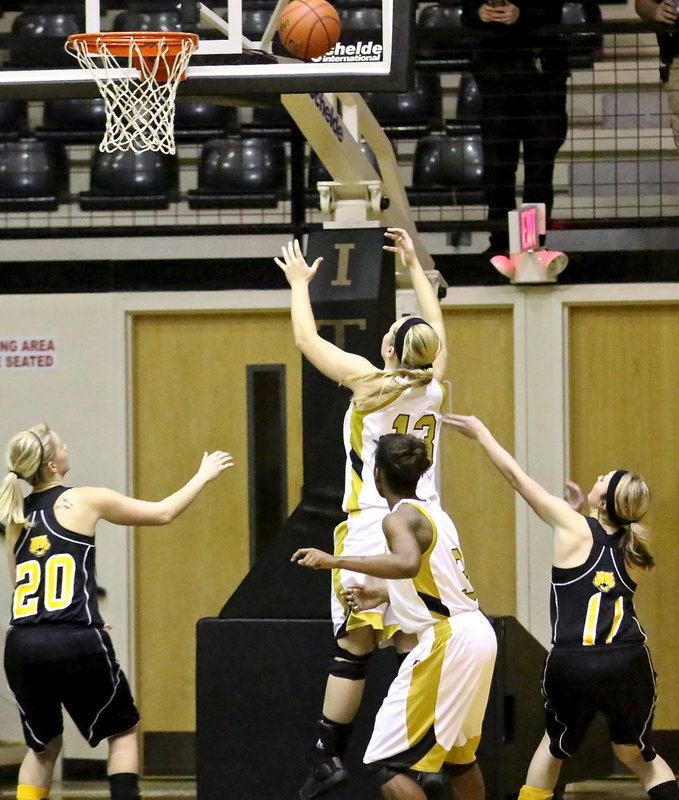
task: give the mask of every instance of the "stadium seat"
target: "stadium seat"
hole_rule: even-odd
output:
[[[295,127],[295,123],[283,105],[279,100],[271,105],[261,106],[254,106],[252,116],[252,122],[242,124],[242,131],[247,136],[281,136],[285,138],[290,138]]]
[[[466,29],[462,22],[463,6],[457,3],[439,3],[424,7],[417,20],[416,29],[416,53],[418,60],[433,61],[435,66],[439,66],[452,71],[467,71],[471,68],[472,54],[477,41],[472,32],[465,33]]]
[[[227,137],[208,141],[203,145],[199,164],[197,189],[187,191],[189,207],[194,209],[209,208],[275,208],[287,195],[287,168],[285,146],[282,139],[262,137]]]
[[[79,193],[79,204],[83,210],[113,210],[122,209],[135,210],[168,208],[170,203],[178,199],[178,157],[151,151],[136,153],[129,151],[118,151],[111,153],[103,153],[95,149],[92,156],[91,167],[90,190]]]
[[[120,31],[161,31],[166,32],[182,30],[182,15],[176,4],[164,3],[159,8],[157,4],[131,3],[129,8],[117,14],[113,21],[113,30]]]
[[[338,11],[342,28],[342,41],[346,37],[352,41],[360,38],[364,41],[374,40],[382,41],[382,14],[381,7],[373,7],[367,4],[360,4],[362,6],[338,7]]]
[[[364,99],[390,138],[419,138],[433,128],[440,127],[442,112],[442,98],[440,74],[416,70],[413,89],[405,92],[364,92]]]
[[[481,133],[482,99],[476,79],[472,73],[464,72],[460,77],[457,95],[455,120],[446,120],[445,129],[448,134],[455,135],[469,135]]]
[[[480,135],[450,135],[442,133],[432,133],[418,140],[415,151],[413,167],[413,184],[405,190],[411,203],[415,206],[479,204],[484,203],[483,178],[483,161],[481,139]]]
[[[66,6],[60,11],[56,6],[48,11],[32,5],[16,16],[12,24],[8,42],[9,56],[8,66],[19,68],[62,67],[72,68],[75,64],[73,57],[64,50],[65,40],[69,35],[83,31],[85,23],[83,13]]]
[[[52,211],[57,209],[60,203],[69,201],[69,171],[68,158],[65,148],[61,145],[29,139],[0,143],[0,211]]]
[[[595,62],[600,61],[603,56],[603,34],[599,31],[579,31],[567,31],[559,36],[561,46],[566,49],[569,69],[585,69],[592,68]],[[588,0],[581,2],[564,2],[562,12],[561,25],[566,28],[570,26],[598,26],[602,20],[602,15],[598,3]]]
[[[235,133],[238,128],[238,109],[232,106],[224,106],[205,102],[185,100],[178,98],[176,103],[174,125],[174,135],[176,141],[187,142],[203,141],[207,139]]]
[[[26,101],[9,100],[2,100],[0,103],[0,141],[5,141],[16,140],[23,136],[27,135],[28,130],[27,111],[27,105]]]
[[[77,99],[71,98],[64,98],[45,100],[43,108],[43,123],[35,129],[35,136],[41,140],[71,143],[91,143],[98,142],[102,139],[105,129],[105,118],[104,101],[102,97]]]

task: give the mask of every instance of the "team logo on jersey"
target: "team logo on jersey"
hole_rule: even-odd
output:
[[[39,536],[31,537],[29,548],[30,553],[38,556],[42,556],[50,549],[51,545],[47,535],[43,535]]]
[[[607,592],[615,586],[615,579],[613,573],[602,571],[597,571],[592,582],[594,586],[602,592]]]

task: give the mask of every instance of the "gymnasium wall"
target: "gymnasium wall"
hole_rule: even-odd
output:
[[[658,529],[659,579],[648,583],[639,602],[661,677],[661,696],[657,716],[658,728],[679,731],[679,708],[669,700],[677,692],[671,667],[675,654],[670,637],[661,637],[679,579],[668,566],[678,555],[671,525],[672,484],[657,477],[674,475],[677,434],[669,405],[676,392],[671,376],[676,360],[679,288],[675,283],[579,286],[451,288],[444,303],[451,353],[449,374],[452,409],[484,417],[502,442],[513,449],[532,475],[558,493],[572,461],[574,477],[586,484],[598,469],[588,453],[602,452],[602,469],[629,451],[609,447],[611,432],[642,454],[637,468],[650,474],[659,501],[651,526]],[[72,483],[106,485],[124,492],[134,489],[135,430],[133,423],[133,318],[214,313],[287,314],[288,293],[283,291],[71,294],[0,296],[0,342],[43,341],[54,366],[6,367],[7,350],[1,350],[0,391],[3,402],[0,439],[4,443],[13,432],[44,418],[64,436],[73,457]],[[474,444],[448,431],[444,450],[443,495],[461,531],[468,567],[488,613],[514,615],[544,644],[549,639],[547,592],[551,546],[550,535],[474,450]],[[102,604],[121,662],[135,681],[135,632],[138,596],[133,589],[134,551],[131,533],[103,524],[98,534],[99,580],[108,593]],[[5,738],[19,737],[16,714],[4,684],[0,681],[0,722]],[[104,757],[101,749],[93,753],[70,731],[65,741],[68,758]],[[183,394],[190,405],[193,386],[183,384],[176,367],[170,391]],[[7,573],[0,570],[0,604],[8,609],[10,592]],[[170,470],[180,479],[196,467],[180,459]],[[168,729],[187,730],[193,714],[190,708],[182,722],[168,718]],[[398,299],[401,312],[412,309],[412,294],[403,291]],[[604,394],[611,374],[611,385],[624,385],[623,391]],[[221,587],[214,599],[215,614],[224,601]],[[188,652],[193,650],[193,641],[184,641]]]

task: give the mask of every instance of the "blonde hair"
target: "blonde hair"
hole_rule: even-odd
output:
[[[25,525],[26,521],[23,511],[23,494],[19,482],[20,478],[33,486],[39,483],[42,467],[56,457],[56,451],[47,423],[40,423],[26,430],[15,434],[9,442],[7,448],[6,460],[8,472],[0,483],[0,521],[6,524]]]
[[[617,544],[617,548],[622,554],[626,563],[645,569],[650,569],[655,565],[655,561],[648,549],[646,542],[647,532],[645,528],[638,524],[647,512],[650,504],[650,491],[643,477],[637,473],[628,472],[620,478],[614,494],[614,505],[615,515],[623,525],[624,533]],[[612,525],[617,525],[617,520],[610,520],[607,514],[604,501],[599,513]]]
[[[412,325],[406,333],[403,342],[402,355],[399,368],[389,371],[381,370],[359,378],[356,382],[357,388],[354,389],[354,402],[357,408],[366,409],[393,395],[406,389],[427,385],[434,378],[432,365],[441,350],[441,341],[434,328],[427,323],[422,322]],[[397,331],[395,331],[390,343],[393,348]]]

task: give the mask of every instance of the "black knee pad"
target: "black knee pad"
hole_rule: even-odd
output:
[[[376,763],[366,765],[377,781],[380,787],[387,783],[395,777],[400,774],[407,772],[407,770],[395,768],[395,767],[376,762]]]
[[[329,667],[329,674],[334,676],[351,680],[360,680],[365,679],[367,664],[373,654],[373,651],[363,655],[356,655],[340,647],[336,642],[333,652]]]
[[[473,762],[466,764],[454,764],[446,763],[442,766],[447,776],[450,777],[456,777],[464,774],[474,767],[477,762],[474,760]]]

